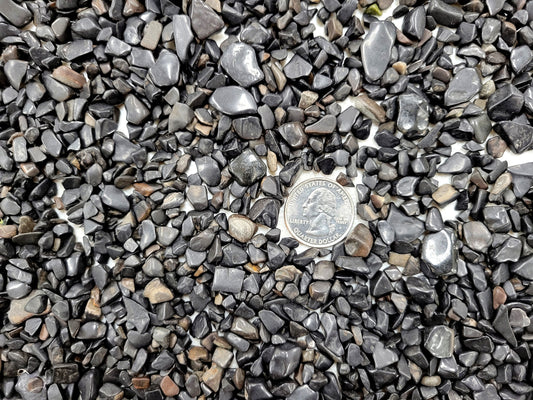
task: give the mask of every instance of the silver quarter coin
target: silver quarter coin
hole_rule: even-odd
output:
[[[298,184],[289,194],[284,213],[286,226],[291,234],[302,243],[311,247],[328,247],[341,241],[349,232],[352,225],[354,210],[352,199],[343,187],[336,182],[320,178],[314,178]]]

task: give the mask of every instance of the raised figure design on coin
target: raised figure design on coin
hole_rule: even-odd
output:
[[[335,233],[335,225],[334,220],[336,207],[336,199],[334,194],[329,189],[321,188],[314,191],[306,201],[302,207],[303,209],[303,216],[309,218],[309,227],[306,231],[307,234],[317,236],[329,235]]]
[[[343,240],[350,230],[353,221],[354,209],[349,193],[338,183],[324,178],[312,178],[297,185],[291,190],[284,206],[285,222],[290,234],[305,245],[313,247],[326,247],[331,246]]]

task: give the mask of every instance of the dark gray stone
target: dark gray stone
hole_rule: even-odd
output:
[[[464,68],[457,72],[457,73],[451,81],[448,88],[445,93],[444,100],[446,106],[451,106],[469,101],[473,97],[481,90],[481,81],[478,72],[473,68]]]
[[[224,52],[220,60],[221,65],[231,78],[237,82],[240,86],[247,87],[254,85],[263,80],[264,75],[257,62],[256,54],[252,46],[244,43],[236,42],[230,45]]]
[[[236,86],[227,86],[216,89],[209,99],[209,103],[216,109],[224,114],[233,115],[252,114],[257,112],[257,105],[253,97],[246,89]]]
[[[229,170],[239,184],[243,186],[250,186],[266,175],[267,169],[265,164],[252,149],[247,149],[229,164]]]
[[[373,81],[379,79],[383,75],[389,64],[391,55],[392,48],[396,39],[396,27],[390,21],[373,21],[361,46],[361,54],[364,70],[368,80]]]

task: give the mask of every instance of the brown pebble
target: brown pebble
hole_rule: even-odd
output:
[[[277,157],[275,153],[269,150],[268,149],[267,156],[267,165],[269,172],[273,174],[276,172],[277,168]]]
[[[145,288],[143,293],[144,297],[148,298],[151,304],[157,304],[172,300],[174,297],[171,291],[159,278],[155,278],[147,284]]]
[[[373,243],[373,238],[372,234],[366,225],[362,224],[358,224],[347,237],[344,245],[346,253],[351,256],[358,257],[367,257],[372,249]]]
[[[507,299],[507,295],[504,289],[500,286],[496,286],[493,290],[493,307],[495,310],[499,308],[500,305],[505,304],[505,303]]]
[[[190,360],[197,361],[209,361],[209,354],[206,348],[199,346],[193,346],[189,349],[188,353],[188,357]]]
[[[148,389],[150,385],[150,378],[146,377],[133,377],[131,381],[134,388],[136,389],[145,390],[143,389]]]
[[[126,0],[123,10],[123,15],[127,17],[128,17],[135,14],[141,13],[145,11],[145,8],[143,4],[138,0]]]
[[[27,390],[31,393],[39,393],[43,390],[44,384],[43,380],[39,377],[35,377],[30,379],[27,382]]]
[[[223,373],[223,369],[213,363],[213,366],[205,372],[202,376],[202,380],[209,388],[215,392],[218,392]]]
[[[17,233],[17,226],[15,225],[0,225],[0,238],[7,239],[14,237]]]
[[[440,205],[446,204],[456,199],[459,194],[457,190],[453,186],[449,184],[444,184],[437,189],[432,195],[433,200]]]
[[[392,66],[400,75],[405,75],[407,72],[407,65],[406,63],[402,61],[397,61],[399,62],[395,62]]]
[[[506,143],[502,138],[498,136],[494,136],[487,141],[487,152],[495,158],[499,158],[503,156],[508,147]]]
[[[35,223],[31,217],[27,216],[21,216],[19,220],[19,225],[18,229],[19,233],[27,233],[32,232],[35,226]]]
[[[52,77],[58,81],[70,87],[77,89],[81,89],[85,85],[86,81],[85,77],[81,74],[75,71],[67,66],[63,65],[53,70]]]
[[[160,383],[160,387],[162,391],[165,396],[170,397],[176,396],[179,394],[180,390],[176,383],[167,375],[168,376],[163,377],[163,378]]]

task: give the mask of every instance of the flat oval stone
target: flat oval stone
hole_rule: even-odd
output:
[[[230,115],[238,115],[256,113],[257,111],[257,104],[252,95],[245,89],[238,86],[227,86],[223,87],[217,88],[211,96],[209,100],[210,105],[222,113]]]
[[[446,106],[451,106],[468,101],[480,91],[481,87],[481,81],[478,72],[473,68],[466,68],[459,70],[450,83],[448,88],[444,96],[444,101]]]
[[[242,215],[235,214],[228,217],[228,232],[231,236],[237,240],[242,243],[246,243],[251,240],[253,236],[257,230],[257,225],[247,217]]]
[[[451,230],[446,228],[438,232],[429,234],[425,236],[422,246],[421,258],[431,269],[436,275],[447,275],[455,272],[457,268],[457,251],[455,243],[456,242],[455,233]]]
[[[230,76],[233,79],[242,86],[248,87],[259,82],[265,77],[258,65],[255,51],[251,46],[244,43],[236,42],[229,46],[223,54],[220,60],[221,65]]]
[[[180,75],[180,61],[176,55],[167,50],[162,50],[156,62],[149,70],[149,75],[155,85],[161,87],[174,85],[178,82]]]
[[[370,28],[361,46],[361,53],[364,70],[368,80],[373,81],[381,78],[388,66],[390,60],[392,48],[396,38],[396,28],[393,23],[386,21],[375,21],[370,24]]]

